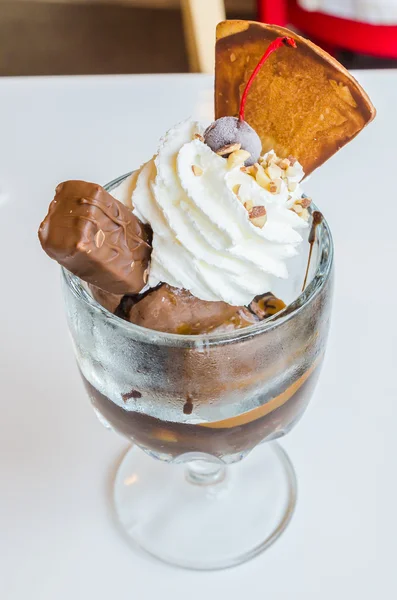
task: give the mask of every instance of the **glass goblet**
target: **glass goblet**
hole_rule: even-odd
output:
[[[283,311],[264,321],[245,329],[223,333],[193,336],[172,334],[145,329],[116,317],[96,302],[80,279],[63,269],[63,284],[67,315],[77,360],[91,402],[102,423],[124,436],[132,442],[117,470],[114,485],[114,505],[120,528],[130,541],[166,562],[193,569],[215,569],[233,566],[260,553],[279,537],[291,518],[296,500],[296,477],[288,457],[275,440],[290,431],[305,411],[317,382],[326,346],[332,303],[333,243],[327,223],[324,219],[318,227],[307,287]],[[121,178],[106,187],[110,191],[121,182]]]

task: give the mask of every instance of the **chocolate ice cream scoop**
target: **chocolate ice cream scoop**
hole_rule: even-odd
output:
[[[82,181],[67,181],[57,186],[55,198],[50,205],[48,214],[39,228],[39,237],[42,247],[48,255],[70,271],[85,281],[113,294],[136,294],[145,286],[148,274],[147,270],[151,251],[148,232],[140,221],[121,203],[114,198],[99,185]]]
[[[230,324],[230,328],[241,328],[241,322],[244,318],[251,319],[243,307],[232,306],[222,302],[203,301],[195,297],[186,290],[174,288],[164,283],[159,287],[152,290],[141,297],[124,297],[115,314],[142,327],[165,332],[192,335],[209,332],[221,326]],[[248,324],[252,324],[255,320],[251,320]]]
[[[286,307],[285,303],[270,292],[256,297],[248,307],[240,307],[232,306],[222,302],[209,302],[198,299],[186,290],[174,288],[166,284],[160,284],[155,288],[149,289],[139,295],[118,295],[110,294],[93,286],[89,287],[95,299],[108,310],[123,319],[146,328],[171,333],[195,335],[212,332],[223,333],[244,328],[259,322],[272,316]]]
[[[90,284],[89,287],[92,295],[96,301],[110,312],[114,314],[116,310],[124,296],[119,294],[113,294],[106,291],[102,289]]]

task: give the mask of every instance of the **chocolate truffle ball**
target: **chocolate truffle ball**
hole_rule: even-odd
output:
[[[207,128],[204,134],[204,141],[215,153],[223,147],[231,144],[240,143],[242,149],[248,151],[251,155],[245,162],[246,167],[252,165],[257,162],[261,154],[262,146],[261,139],[252,127],[246,122],[235,117],[226,116],[218,119]]]

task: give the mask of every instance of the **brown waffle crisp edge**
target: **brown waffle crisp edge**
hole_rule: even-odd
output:
[[[298,48],[282,47],[273,53],[262,67],[250,90],[245,110],[245,119],[258,133],[262,141],[263,153],[273,148],[280,157],[295,156],[300,161],[307,175],[323,163],[361,131],[377,114],[368,96],[351,74],[335,59],[316,45],[293,32],[281,27],[248,21],[225,21],[218,24],[217,29],[215,78],[215,118],[238,115],[241,95],[248,79],[270,42],[280,36],[288,36],[295,39]]]

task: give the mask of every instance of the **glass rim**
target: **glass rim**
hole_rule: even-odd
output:
[[[281,325],[292,318],[314,300],[330,277],[334,256],[334,249],[332,235],[327,221],[324,217],[317,229],[320,233],[320,240],[325,236],[322,246],[326,245],[328,250],[327,254],[322,253],[315,272],[310,282],[302,293],[280,312],[262,321],[244,328],[227,332],[217,332],[194,335],[163,332],[146,328],[124,320],[110,312],[95,300],[84,287],[84,282],[78,277],[62,267],[63,280],[75,296],[111,322],[118,328],[143,342],[173,346],[196,347],[204,347],[233,343],[262,334]],[[128,173],[113,180],[103,187],[110,192],[132,173]],[[318,210],[316,205],[312,203],[310,211]]]

